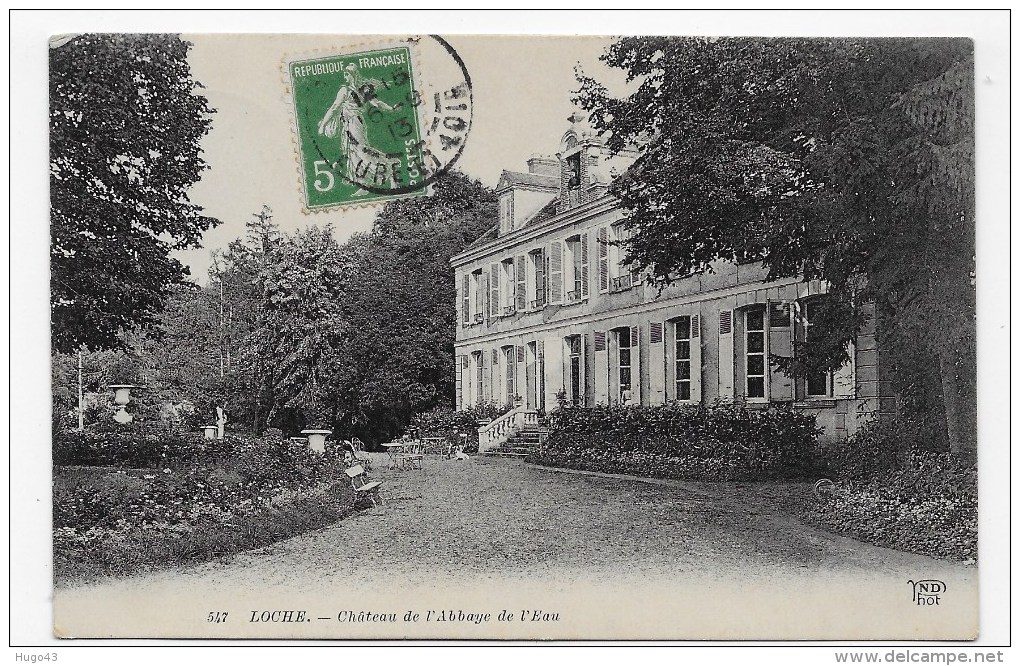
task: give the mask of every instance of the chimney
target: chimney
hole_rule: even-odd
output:
[[[560,164],[558,159],[554,157],[537,154],[533,154],[527,161],[528,169],[528,173],[541,175],[558,177],[560,173]]]

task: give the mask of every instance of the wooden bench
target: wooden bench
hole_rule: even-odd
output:
[[[369,481],[364,469],[361,465],[356,465],[346,470],[346,474],[350,479],[357,496],[368,496],[374,507],[378,498],[379,504],[386,505],[379,492],[379,488],[382,484],[382,481]]]

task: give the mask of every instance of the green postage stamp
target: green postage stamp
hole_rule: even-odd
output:
[[[296,122],[297,139],[305,200],[309,210],[346,206],[424,194],[428,185],[425,158],[426,150],[418,114],[423,98],[416,88],[410,45],[398,47],[296,61],[288,63]]]

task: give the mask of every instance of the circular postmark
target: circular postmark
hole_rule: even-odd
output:
[[[306,204],[310,210],[382,201],[394,198],[426,195],[429,184],[451,168],[462,155],[471,128],[473,105],[471,80],[463,59],[446,40],[438,36],[395,40],[388,44],[287,62],[293,98],[299,158]]]

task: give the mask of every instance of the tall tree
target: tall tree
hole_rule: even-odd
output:
[[[612,189],[630,213],[628,256],[658,284],[708,269],[715,260],[762,261],[772,277],[824,278],[830,285],[831,301],[810,342],[797,343],[794,357],[778,361],[792,375],[839,367],[847,359],[847,344],[862,322],[862,302],[876,301],[892,358],[915,369],[918,364],[934,367],[952,450],[971,460],[975,452],[974,291],[970,280],[974,260],[973,105],[972,41],[956,39],[889,39],[625,38],[611,46],[603,60],[626,71],[637,89],[625,98],[613,98],[597,81],[582,76],[578,99],[614,150],[637,144],[642,155]]]
[[[173,289],[189,273],[186,267],[169,256],[170,251],[198,246],[202,233],[218,223],[187,197],[206,166],[201,156],[200,139],[209,131],[212,111],[191,74],[187,56],[190,45],[175,35],[86,34],[50,48],[51,329],[54,350],[71,351],[85,345],[95,349],[119,346],[118,330],[153,322]]]
[[[454,346],[456,327],[456,297],[455,276],[449,260],[492,228],[496,221],[497,204],[493,191],[455,171],[436,181],[431,196],[422,200],[400,200],[388,203],[378,216],[367,242],[350,296],[346,319],[352,333],[349,343],[352,357],[358,360],[359,382],[351,386],[349,409],[354,426],[373,439],[398,433],[416,413],[454,399]]]

